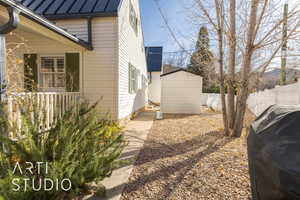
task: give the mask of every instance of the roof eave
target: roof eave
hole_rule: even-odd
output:
[[[41,16],[36,14],[30,10],[23,6],[11,0],[1,0],[0,3],[0,5],[6,6],[10,6],[15,8],[19,10],[21,15],[35,22],[40,25],[41,25],[58,34],[74,42],[88,50],[93,50],[93,46],[88,43],[78,38],[62,29],[58,27],[47,19]]]
[[[118,12],[116,11],[112,11],[114,12],[105,12],[93,13],[89,13],[71,14],[64,14],[46,15],[42,15],[46,18],[50,20],[54,20],[71,19],[89,18],[92,17],[116,17],[118,16]]]
[[[188,69],[181,68],[167,73],[165,73],[159,76],[162,77],[175,73],[182,71],[192,74],[197,75],[195,76],[199,76],[202,77],[199,75],[194,73],[187,70]]]

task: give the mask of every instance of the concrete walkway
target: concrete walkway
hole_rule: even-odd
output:
[[[104,200],[119,200],[122,194],[122,192],[126,184],[133,169],[134,165],[133,165],[138,155],[140,150],[143,146],[143,145],[152,126],[155,114],[152,112],[145,112],[140,114],[137,118],[129,122],[125,129],[125,136],[129,143],[122,154],[121,159],[125,159],[130,162],[127,166],[118,169],[113,172],[112,176],[104,180],[103,183],[107,190],[107,196]]]

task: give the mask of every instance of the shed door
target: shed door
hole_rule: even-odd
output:
[[[202,78],[193,74],[182,71],[171,74],[162,77],[162,89],[161,104],[161,108],[163,113],[184,114],[200,114],[201,103],[202,83]]]

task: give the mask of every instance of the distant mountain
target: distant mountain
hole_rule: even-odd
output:
[[[272,68],[265,72],[259,84],[259,90],[268,89],[274,88],[275,86],[280,84],[281,70],[278,68]],[[299,77],[300,79],[300,71],[299,69],[289,68],[287,70],[286,68],[287,84],[290,84],[296,82]]]

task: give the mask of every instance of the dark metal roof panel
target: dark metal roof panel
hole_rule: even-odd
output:
[[[49,7],[46,12],[43,13],[46,15],[56,14],[56,11],[61,7],[64,2],[64,0],[55,0]]]
[[[43,14],[47,9],[55,0],[51,0],[47,1],[44,1],[39,7],[34,10],[34,12],[36,12],[38,14]]]
[[[106,16],[105,13],[108,16],[112,16],[112,13],[116,13],[120,4],[121,0],[14,0],[17,2],[30,9],[36,13],[50,18],[58,14],[60,18],[82,17],[86,17],[87,15],[94,16]]]
[[[103,1],[98,1],[96,5],[95,4],[94,12],[104,12],[106,7],[108,4],[109,0],[101,0]]]
[[[120,0],[110,0],[108,3],[107,7],[106,8],[106,12],[118,11],[117,10],[120,3]]]
[[[34,10],[40,5],[43,3],[43,0],[36,0],[32,2],[28,7],[29,9]]]
[[[72,7],[69,12],[69,14],[73,14],[80,13],[81,8],[84,6],[85,2],[85,0],[77,0]]]
[[[28,6],[35,0],[26,0],[22,2],[23,5],[27,7]]]
[[[162,65],[163,51],[163,47],[146,47],[146,51],[147,61],[148,72],[161,72]]]
[[[67,0],[69,1],[65,1],[62,6],[58,9],[57,14],[64,14],[68,12],[68,11],[72,6],[75,2],[77,0]]]
[[[93,12],[93,10],[98,0],[87,0],[83,7],[82,8],[80,12],[81,13],[89,13]]]

